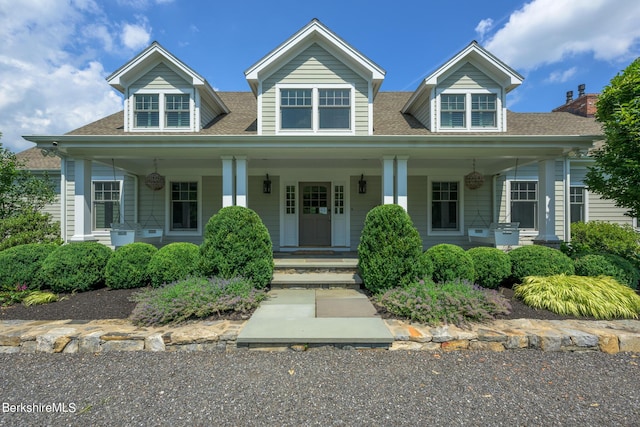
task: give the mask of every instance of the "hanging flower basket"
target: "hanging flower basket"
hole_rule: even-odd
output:
[[[465,185],[468,189],[473,190],[480,188],[484,182],[484,176],[480,173],[474,170],[474,171],[468,174],[464,177]]]
[[[145,177],[145,185],[152,190],[155,191],[161,190],[165,185],[165,178],[159,174],[154,172]]]

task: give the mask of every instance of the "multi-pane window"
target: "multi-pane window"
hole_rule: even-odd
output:
[[[93,230],[107,230],[111,228],[111,223],[120,223],[120,202],[121,198],[120,185],[120,181],[95,181],[93,184]]]
[[[318,109],[319,117],[319,129],[350,129],[350,90],[346,89],[319,89],[319,105]]]
[[[512,181],[510,194],[511,198],[511,222],[519,222],[519,227],[525,229],[537,229],[537,214],[538,194],[536,181]]]
[[[190,96],[182,94],[167,94],[165,97],[165,127],[190,127],[190,107],[189,102]]]
[[[281,129],[312,129],[312,89],[282,89],[280,93],[281,119]]]
[[[496,94],[471,94],[471,127],[496,127]]]
[[[570,219],[572,223],[577,222],[585,222],[585,187],[570,187]]]
[[[171,182],[170,215],[171,231],[194,231],[198,230],[198,182]]]
[[[459,182],[432,182],[431,229],[435,231],[448,231],[459,230]]]
[[[285,190],[286,198],[286,207],[285,205],[286,214],[296,214],[296,186],[292,185],[287,185]]]
[[[159,94],[139,94],[135,96],[135,100],[134,119],[135,127],[142,128],[155,128],[159,127]]]
[[[336,185],[334,188],[334,213],[337,214],[344,214],[344,186],[342,185]]]
[[[452,128],[462,128],[466,127],[465,114],[465,94],[448,95],[444,94],[441,97],[441,112],[440,116],[441,120],[441,127]]]
[[[320,185],[310,185],[304,187],[302,193],[302,214],[320,214],[327,215],[329,191],[326,186]]]

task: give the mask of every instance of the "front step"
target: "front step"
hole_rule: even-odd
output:
[[[274,258],[275,269],[271,283],[271,289],[294,288],[340,288],[357,289],[361,288],[362,280],[357,273],[357,258],[347,257],[343,258],[333,257],[315,257],[311,258]]]

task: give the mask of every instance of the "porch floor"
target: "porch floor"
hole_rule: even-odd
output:
[[[378,317],[375,309],[363,293],[353,289],[274,289],[269,292],[269,299],[262,303],[249,320],[238,336],[237,343],[238,347],[260,348],[299,345],[323,346],[321,345],[388,348],[393,342],[394,338],[382,319]]]

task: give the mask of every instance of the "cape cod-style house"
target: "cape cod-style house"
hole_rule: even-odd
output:
[[[111,245],[112,226],[126,231],[134,225],[161,234],[163,243],[178,241],[202,242],[205,222],[221,208],[235,204],[255,209],[269,229],[276,252],[307,248],[356,251],[366,212],[378,204],[396,203],[407,209],[427,248],[443,241],[468,247],[491,242],[490,224],[518,223],[520,245],[534,241],[552,244],[568,239],[571,221],[599,219],[631,224],[623,210],[587,191],[582,183],[589,159],[583,156],[602,138],[602,129],[593,119],[568,112],[518,113],[507,110],[507,94],[521,84],[524,77],[473,41],[421,82],[414,92],[382,92],[385,70],[315,19],[246,70],[248,92],[225,92],[214,90],[207,80],[156,42],[106,78],[111,86],[124,95],[124,110],[62,135],[24,137],[38,145],[35,149],[61,157],[60,219],[64,241],[98,240]]]

